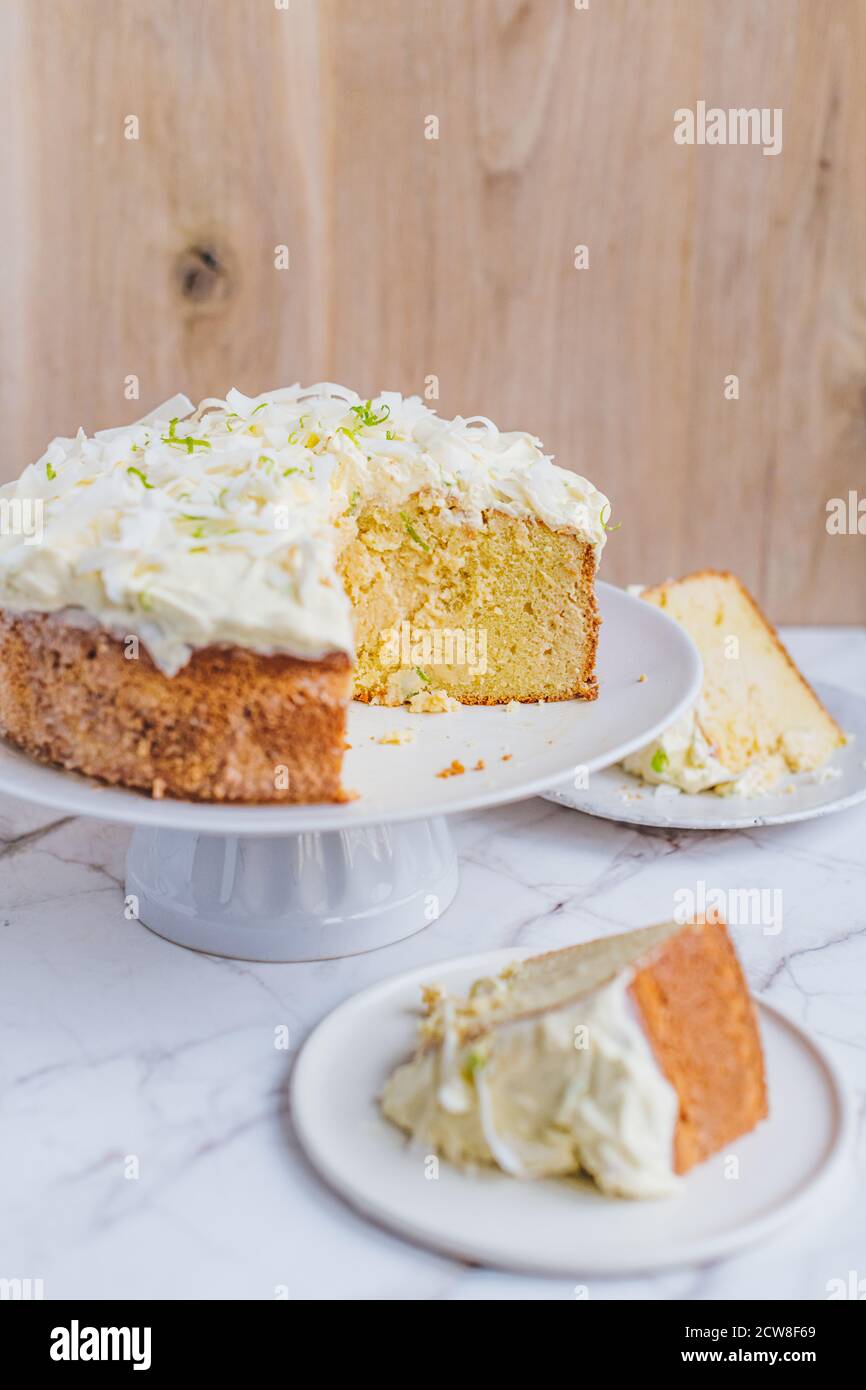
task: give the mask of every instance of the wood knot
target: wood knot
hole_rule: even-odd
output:
[[[213,307],[225,300],[231,291],[232,279],[225,255],[211,244],[196,244],[188,247],[178,257],[175,268],[175,279],[182,297],[190,304],[200,307],[206,305]]]

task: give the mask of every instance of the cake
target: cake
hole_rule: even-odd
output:
[[[417,1052],[387,1080],[381,1102],[384,1115],[421,1146],[460,1166],[494,1165],[516,1178],[562,1177],[586,1172],[605,1193],[633,1198],[662,1196],[676,1190],[680,1175],[753,1129],[768,1113],[761,1043],[753,1005],[725,925],[717,920],[654,926],[540,955],[506,968],[497,978],[477,980],[465,997],[452,997],[435,988],[425,989]]]
[[[817,771],[846,738],[806,681],[751,595],[734,575],[707,570],[642,590],[640,597],[660,608],[681,624],[696,644],[703,663],[704,679],[698,703],[659,737],[624,760],[623,768],[649,782],[695,793],[710,789],[721,795],[759,796],[771,790],[787,772]]]
[[[328,383],[203,401],[196,411],[183,397],[134,426],[56,440],[0,496],[0,734],[37,758],[159,796],[246,802],[340,801],[347,707],[351,699],[435,711],[451,705],[596,698],[595,659],[599,622],[593,586],[610,510],[607,499],[585,479],[555,465],[532,434],[502,433],[485,417],[441,419],[419,399],[386,392],[370,400]],[[11,523],[27,508],[38,513],[39,535]]]

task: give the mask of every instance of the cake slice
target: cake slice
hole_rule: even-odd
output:
[[[833,750],[845,742],[843,733],[798,670],[774,630],[742,583],[733,574],[705,571],[643,590],[640,597],[665,611],[685,628],[698,648],[704,667],[703,689],[697,705],[656,740],[624,760],[624,768],[651,783],[669,784],[689,793],[712,789],[722,794],[757,795],[769,791],[786,772],[815,771],[826,762]]]
[[[494,1164],[515,1177],[534,1178],[588,1172],[607,1193],[632,1197],[660,1196],[676,1189],[677,1177],[755,1127],[768,1114],[763,1059],[755,1013],[737,957],[722,921],[654,926],[541,955],[507,968],[495,979],[479,979],[462,999],[427,989],[417,1053],[389,1077],[382,1098],[383,1114],[418,1141],[457,1165]]]
[[[409,700],[413,708],[424,707],[423,697],[438,690],[463,705],[597,698],[595,661],[600,623],[594,592],[596,548],[568,522],[559,526],[539,519],[490,509],[471,525],[445,493],[427,488],[398,509],[386,507],[374,497],[359,512],[355,535],[340,557],[339,569],[355,615],[356,658],[355,699],[395,706]]]

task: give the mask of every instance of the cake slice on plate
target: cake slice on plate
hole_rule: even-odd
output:
[[[773,629],[743,585],[733,574],[704,571],[642,590],[641,597],[665,611],[685,628],[698,648],[704,667],[704,685],[697,705],[649,745],[624,759],[624,768],[651,783],[667,784],[688,793],[714,789],[719,794],[760,795],[770,790],[786,772],[815,771],[846,738],[799,671]]]
[[[427,989],[417,1053],[390,1076],[381,1099],[384,1115],[420,1142],[460,1165],[494,1164],[513,1176],[531,1178],[588,1172],[606,1193],[632,1197],[658,1196],[675,1190],[678,1176],[752,1129],[768,1113],[763,1056],[754,1008],[725,925],[715,920],[659,925],[541,955],[507,968],[495,979],[479,979],[462,999]]]

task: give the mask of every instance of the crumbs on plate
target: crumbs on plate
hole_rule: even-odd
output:
[[[436,774],[437,778],[446,778],[461,775],[467,771],[465,767],[459,760],[454,759],[450,765]],[[485,770],[486,764],[483,758],[479,758],[476,763],[469,771],[478,772]]]
[[[443,779],[464,774],[466,770],[464,765],[458,760],[454,759],[450,765],[437,773],[435,777]]]
[[[414,742],[416,738],[415,730],[408,728],[389,730],[377,739],[377,743],[381,745],[404,745]]]
[[[405,702],[411,713],[445,713],[458,711],[461,707],[460,702],[447,694],[444,689],[418,691]]]

